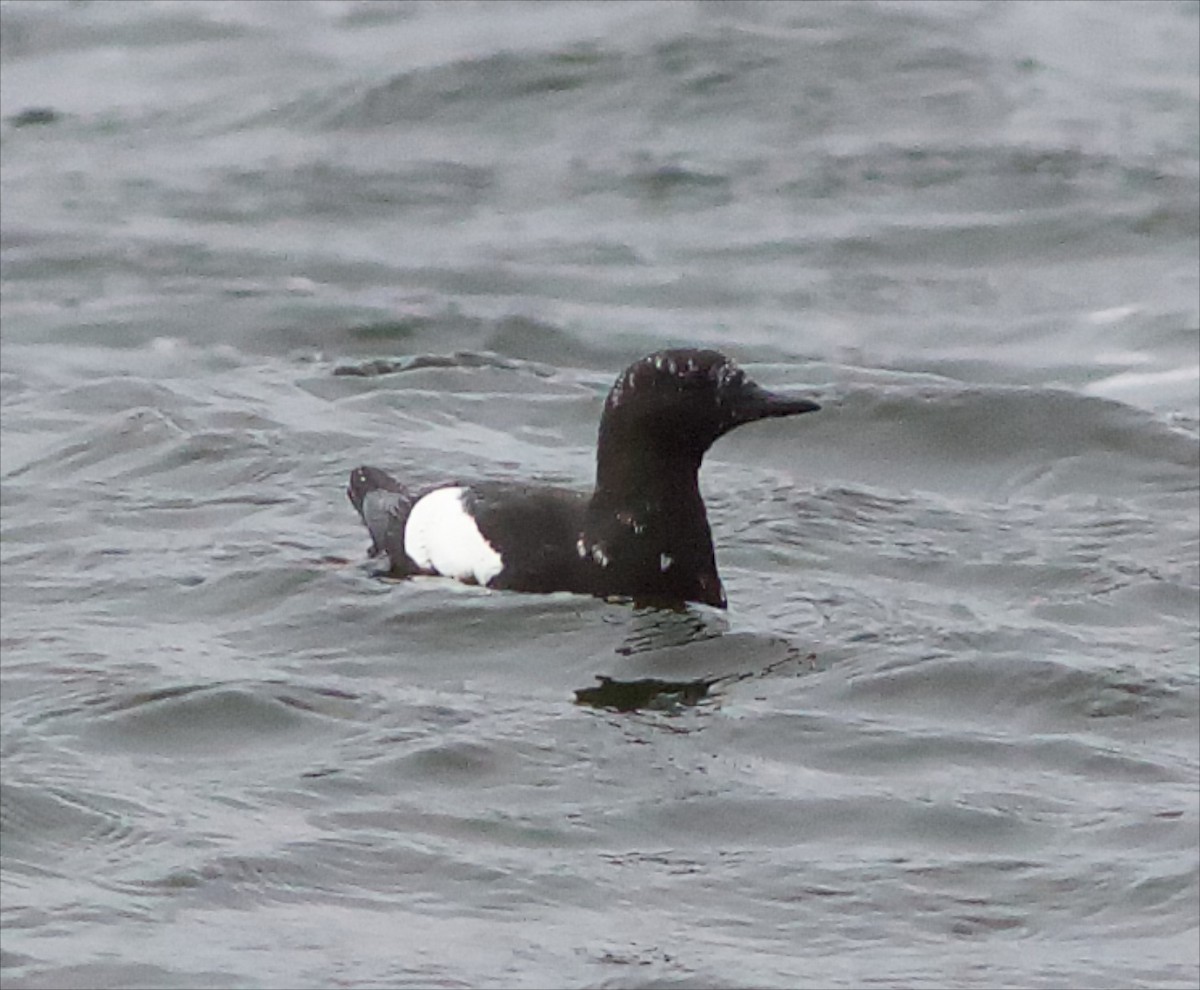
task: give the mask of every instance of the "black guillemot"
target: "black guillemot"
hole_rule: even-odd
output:
[[[543,593],[557,591],[632,598],[637,602],[680,605],[691,601],[725,609],[727,600],[717,570],[710,529],[697,478],[703,455],[719,437],[748,422],[819,410],[820,405],[807,399],[774,394],[753,383],[734,362],[714,350],[677,349],[660,351],[633,364],[617,379],[605,402],[599,428],[596,483],[591,495],[554,488],[501,482],[452,483],[412,492],[385,472],[366,465],[351,471],[348,494],[372,537],[371,557],[384,558],[390,576],[441,575],[497,589]]]

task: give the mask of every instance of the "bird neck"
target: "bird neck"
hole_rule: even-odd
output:
[[[700,493],[698,475],[702,453],[690,453],[674,447],[667,451],[652,444],[622,444],[615,451],[602,443],[598,457],[596,488],[587,510],[580,545],[581,556],[599,569],[618,591],[651,597],[703,602],[724,607],[724,597],[717,571],[705,505]]]

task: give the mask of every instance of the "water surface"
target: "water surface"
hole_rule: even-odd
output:
[[[1200,979],[1200,426],[1200,7],[1196,4],[189,3],[0,3],[2,258],[2,859],[5,987],[249,987],[1189,987]],[[731,608],[665,613],[569,595],[507,595],[438,580],[383,582],[364,569],[366,537],[342,491],[350,468],[374,462],[418,484],[454,477],[529,478],[587,489],[603,393],[624,365],[659,346],[720,346],[765,384],[813,395],[822,413],[747,427],[717,444],[701,475]],[[576,703],[598,680],[709,685],[620,710]]]

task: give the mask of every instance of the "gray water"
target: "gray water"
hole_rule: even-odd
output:
[[[4,987],[1195,987],[1200,977],[1200,6],[1195,3],[192,3],[0,3],[2,258],[2,958]],[[388,583],[365,569],[366,537],[342,491],[350,468],[372,462],[419,484],[453,477],[528,478],[587,488],[603,392],[624,365],[659,346],[720,346],[764,383],[817,397],[822,413],[747,427],[717,444],[701,475],[731,608],[667,613],[569,595],[522,596],[429,579]],[[575,702],[597,678],[715,683],[625,711]]]

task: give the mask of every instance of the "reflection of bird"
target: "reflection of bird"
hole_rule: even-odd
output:
[[[682,349],[661,351],[634,363],[617,380],[606,399],[599,430],[596,485],[591,496],[554,488],[498,482],[441,485],[415,494],[380,469],[362,466],[351,472],[348,493],[372,537],[372,556],[387,555],[391,575],[438,574],[494,588],[531,592],[569,591],[665,604],[696,602],[724,608],[727,602],[716,567],[710,530],[697,479],[703,455],[718,438],[738,426],[764,418],[793,415],[820,409],[814,401],[770,393],[751,381],[733,362],[716,351]]]

